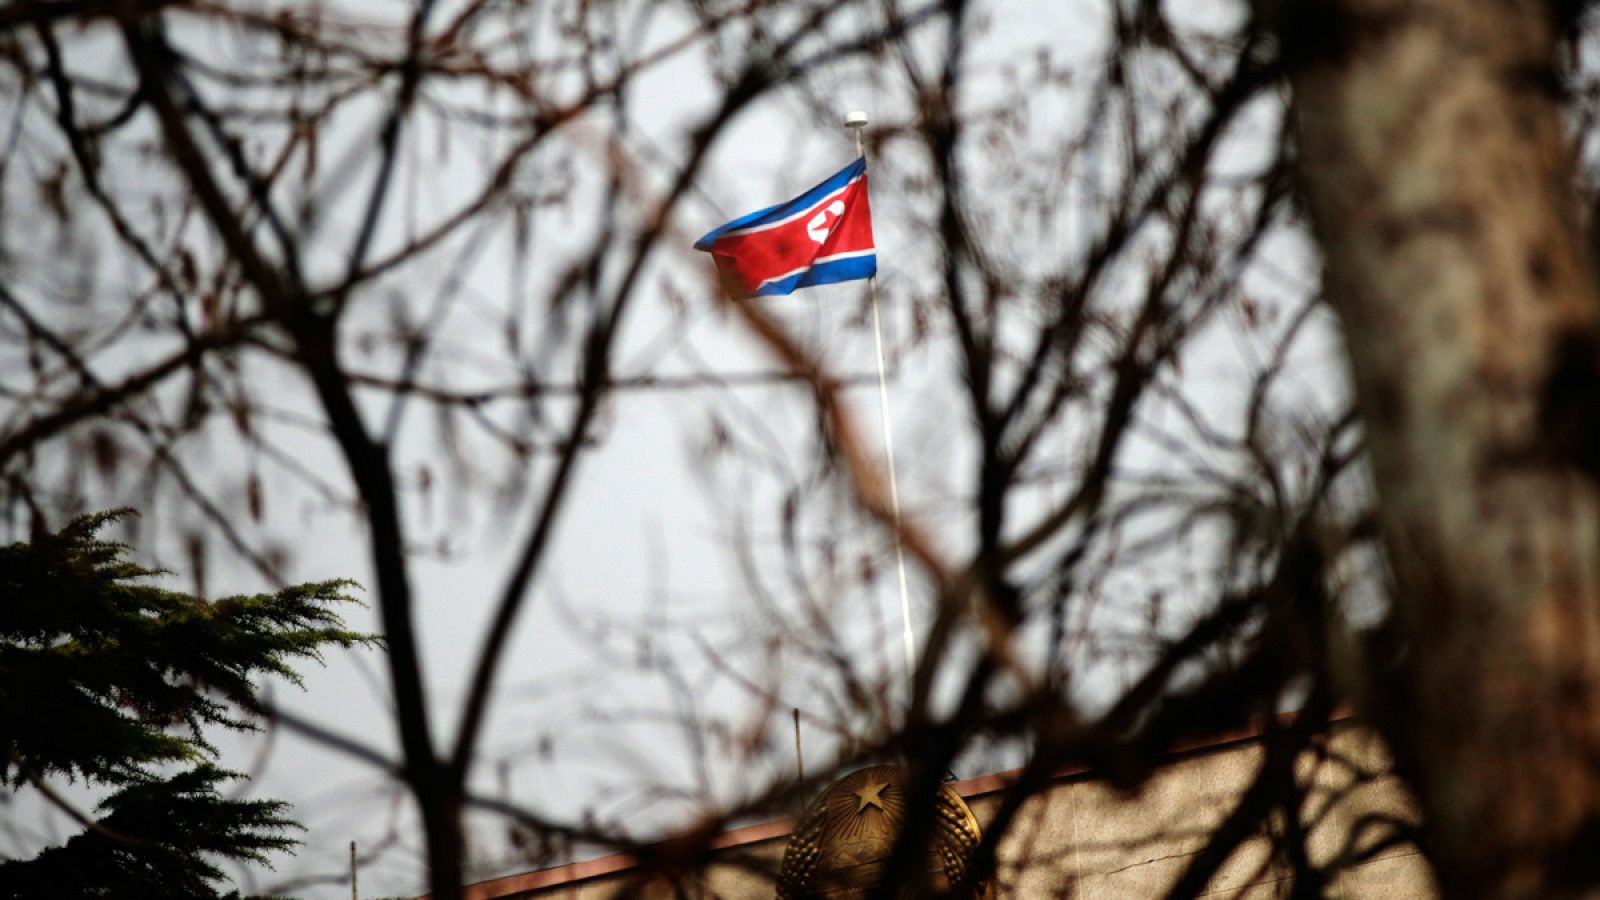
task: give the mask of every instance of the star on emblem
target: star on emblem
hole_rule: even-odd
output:
[[[853,793],[858,801],[857,813],[863,812],[870,806],[875,806],[880,810],[885,810],[881,794],[888,784],[876,782],[870,775],[865,784]]]

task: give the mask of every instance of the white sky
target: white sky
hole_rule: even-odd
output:
[[[780,487],[760,471],[706,461],[704,441],[714,419],[796,472],[805,473],[816,424],[803,389],[767,387],[709,391],[627,393],[607,402],[598,443],[584,458],[555,542],[511,643],[484,747],[488,757],[506,760],[505,783],[518,803],[569,814],[586,807],[627,821],[666,822],[685,813],[685,803],[640,798],[641,785],[696,787],[691,735],[636,714],[676,708],[660,679],[633,672],[646,633],[688,660],[693,654],[673,629],[696,623],[735,660],[759,669],[766,628],[732,552],[748,520],[760,567],[774,566]],[[908,109],[903,85],[860,66],[837,66],[806,84],[834,104],[834,120],[816,121],[797,88],[778,92],[742,114],[717,144],[673,240],[662,247],[624,333],[616,374],[766,371],[773,364],[708,301],[707,259],[688,247],[694,237],[729,218],[791,196],[836,170],[852,156],[848,136],[837,120],[847,108],[866,108],[880,125],[900,121]],[[893,379],[891,399],[903,502],[956,554],[964,547],[962,502],[971,482],[953,347],[942,338],[911,348],[909,301],[932,286],[926,242],[916,224],[920,198],[891,192],[916,165],[892,145],[872,194]],[[426,464],[444,487],[407,508],[416,544],[451,552],[418,554],[413,567],[418,623],[437,733],[449,734],[510,553],[526,529],[528,499],[497,504],[491,491],[452,496],[426,407],[412,406],[396,468],[409,481]],[[364,897],[422,890],[421,852],[403,795],[386,778],[321,746],[279,729],[261,737],[223,737],[224,765],[252,773],[251,793],[290,800],[309,831],[297,856],[241,885],[247,892],[304,876],[342,873],[350,839],[369,849],[398,821],[401,844],[360,871]],[[1016,0],[981,4],[975,18],[987,29],[973,45],[974,105],[1002,89],[1001,70],[1045,52],[1057,63],[1090,60],[1105,39],[1106,15],[1092,0]],[[330,510],[300,484],[268,467],[265,533],[279,536],[292,549],[291,581],[345,577],[371,584],[364,533],[352,516]],[[306,691],[274,688],[274,699],[304,717],[397,756],[384,664],[377,652],[338,653],[322,668],[305,666]],[[631,147],[678,159],[687,133],[719,100],[704,54],[698,50],[641,78],[632,91]],[[810,342],[837,372],[871,376],[874,356],[859,283],[806,290],[767,307]],[[415,191],[399,199],[385,241],[402,238],[406,224],[449,208],[483,176],[471,147],[458,142],[445,157],[441,135],[423,132],[401,174]],[[1225,317],[1185,359],[1184,389],[1220,422],[1240,406],[1245,376],[1263,353],[1262,342]],[[500,336],[479,333],[512,298],[510,247],[502,233],[486,240],[461,290],[473,298],[438,331],[461,350],[447,376],[467,384],[476,377],[459,359]],[[884,567],[865,601],[838,612],[864,657],[898,660],[898,605],[890,570]],[[1321,328],[1298,354],[1291,392],[1331,406],[1343,376],[1332,339]],[[577,211],[545,223],[527,278],[553,280],[563,251],[596,224]],[[1286,238],[1273,252],[1276,272],[1261,273],[1263,295],[1303,295],[1315,288],[1304,249]],[[740,721],[750,710],[750,699],[695,664],[690,693],[712,717]],[[728,801],[759,784],[759,774],[792,762],[781,739],[762,770],[725,766],[710,773],[715,794]],[[344,484],[343,465],[322,440],[288,437],[304,465]],[[187,561],[157,512],[146,512],[151,557],[182,573]],[[304,385],[263,368],[257,389],[291,409],[308,408]],[[219,486],[241,471],[221,437],[195,464]],[[262,585],[243,567],[223,567],[212,576],[210,592],[256,590]],[[1185,590],[1182,565],[1137,575],[1127,588]],[[1044,137],[1083,111],[1031,107],[1020,111]],[[1233,153],[1243,170],[1259,163],[1259,138],[1272,132],[1269,111],[1257,136],[1243,135]],[[876,436],[877,396],[870,383],[850,392],[860,420]],[[883,555],[882,536],[842,520],[843,543]],[[481,823],[477,847],[488,870],[504,848],[503,836]],[[816,692],[798,670],[785,703],[810,704]],[[347,897],[347,885],[330,883],[295,887],[305,897]],[[662,13],[648,30],[663,42],[687,26]],[[1225,2],[1195,15],[1220,27],[1239,13]],[[807,734],[808,762],[820,761],[832,748],[825,736]],[[467,456],[498,472],[492,449],[469,443]],[[689,294],[687,313],[674,309],[666,284]],[[476,784],[499,788],[500,771],[487,764]],[[354,626],[378,630],[376,615],[353,614]],[[923,36],[931,59],[941,25]]]

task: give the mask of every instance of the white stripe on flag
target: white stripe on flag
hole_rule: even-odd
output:
[[[748,226],[723,232],[718,239],[734,236],[741,236],[772,229],[789,223],[804,217],[848,189],[864,176],[858,176],[844,185],[821,198],[815,203],[798,212],[792,214],[780,220]]]
[[[875,248],[857,251],[852,251],[816,258],[806,265],[762,281],[756,287],[756,291],[768,285],[804,272],[819,264],[874,255]]]

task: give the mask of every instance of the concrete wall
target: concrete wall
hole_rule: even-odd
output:
[[[1123,794],[1089,774],[1065,775],[1029,800],[1001,848],[998,876],[1001,898],[1059,897],[1088,899],[1161,897],[1206,843],[1209,833],[1232,809],[1261,762],[1261,748],[1255,740],[1243,739],[1181,754],[1160,769],[1135,796]],[[1385,821],[1414,822],[1414,806],[1389,770],[1379,742],[1356,727],[1340,727],[1322,757],[1307,756],[1298,762],[1299,781],[1311,794],[1303,814],[1311,863],[1320,865],[1370,849],[1390,831]],[[671,888],[642,886],[631,877],[625,861],[612,858],[475,885],[468,897],[597,900],[640,889],[640,897],[676,897]],[[774,893],[772,878],[787,842],[781,827],[754,827],[723,851],[694,894],[738,900],[768,900]],[[1411,845],[1384,848],[1362,863],[1345,866],[1328,891],[1332,897],[1424,898],[1438,896],[1426,865]],[[1271,839],[1264,834],[1248,840],[1230,857],[1210,883],[1206,897],[1265,898],[1287,895],[1286,867],[1274,859]],[[988,823],[1005,784],[1001,775],[956,784],[981,822]]]
[[[1067,778],[1031,800],[1001,847],[1000,896],[1021,897],[1065,896],[1084,900],[1163,896],[1207,842],[1208,836],[1232,809],[1260,765],[1261,751],[1256,741],[1247,741],[1184,755],[1158,771],[1138,795],[1124,795],[1094,778]],[[1363,731],[1347,727],[1338,732],[1325,759],[1303,758],[1298,765],[1300,782],[1310,795],[1304,814],[1311,862],[1320,867],[1343,855],[1372,848],[1389,829],[1377,826],[1381,816],[1414,823],[1414,806],[1389,769],[1379,743]],[[1407,845],[1380,851],[1373,859],[1345,870],[1328,890],[1335,897],[1424,898],[1438,896],[1427,867],[1413,847]],[[1273,860],[1271,839],[1263,834],[1244,843],[1212,878],[1206,897],[1276,897],[1287,889],[1286,868]],[[968,798],[980,821],[986,821],[999,796],[990,794]]]

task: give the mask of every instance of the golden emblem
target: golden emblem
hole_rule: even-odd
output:
[[[833,784],[807,809],[790,838],[780,869],[777,891],[778,900],[852,900],[869,896],[883,875],[907,813],[906,771],[896,766],[877,766],[850,773]],[[929,841],[925,885],[933,896],[950,897],[952,889],[963,881],[981,836],[978,822],[960,796],[949,787],[941,784],[933,803],[934,829]],[[990,895],[984,884],[966,896],[979,899]],[[913,896],[911,886],[901,890],[900,896]]]

